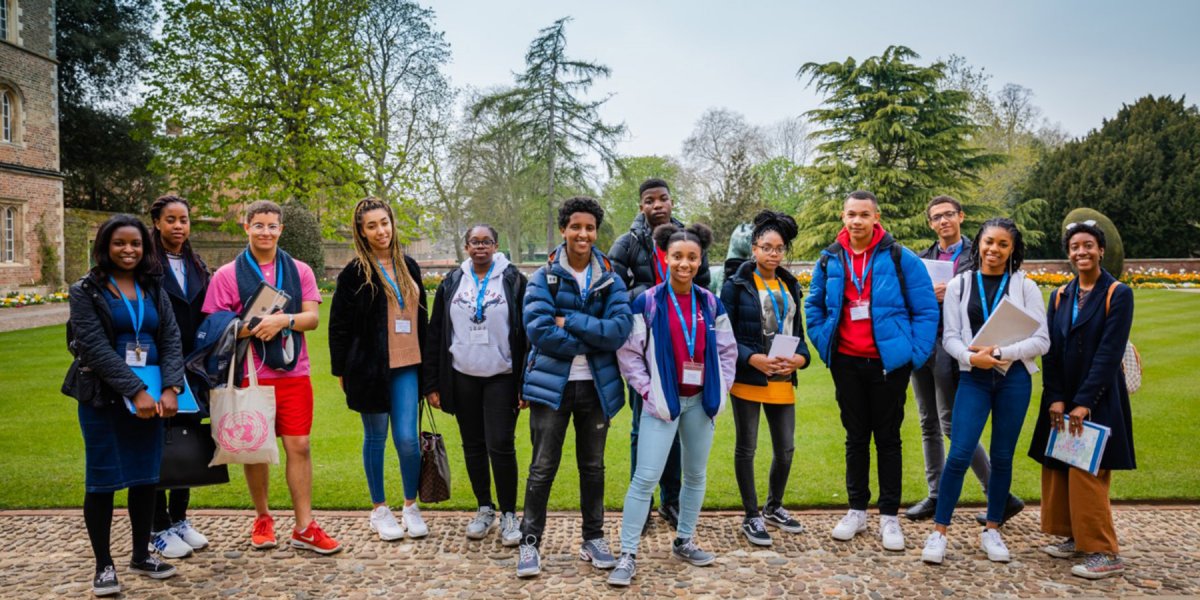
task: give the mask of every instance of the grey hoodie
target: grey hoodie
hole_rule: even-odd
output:
[[[489,377],[513,372],[512,357],[509,339],[508,308],[501,279],[505,270],[510,263],[503,253],[497,252],[493,258],[493,266],[489,279],[485,282],[484,309],[481,321],[476,322],[478,292],[472,262],[467,258],[460,267],[463,274],[457,287],[447,300],[451,323],[451,342],[449,350],[453,368],[463,374],[479,377]],[[487,343],[471,343],[470,332],[474,330],[487,330]]]

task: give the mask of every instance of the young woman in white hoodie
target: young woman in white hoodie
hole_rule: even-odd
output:
[[[517,491],[517,467],[514,442],[519,405],[518,398],[527,343],[521,318],[527,279],[497,249],[497,231],[487,224],[470,227],[464,241],[469,258],[446,276],[436,291],[428,329],[423,365],[423,392],[431,405],[457,417],[468,475],[479,506],[476,516],[465,526],[468,539],[482,539],[499,524],[502,545],[516,547],[521,537],[515,510]],[[493,503],[491,495],[493,472],[499,506]]]
[[[1024,255],[1023,237],[1015,223],[1009,218],[994,218],[984,223],[974,241],[971,252],[972,268],[950,280],[944,297],[943,316],[944,327],[943,344],[946,352],[957,360],[962,374],[956,395],[952,420],[951,446],[940,482],[939,500],[934,519],[935,530],[927,538],[922,554],[922,561],[939,564],[944,560],[947,530],[975,449],[990,414],[992,422],[990,455],[992,468],[988,485],[987,523],[980,539],[983,550],[991,561],[1008,562],[1011,556],[998,531],[1009,497],[1015,448],[1031,398],[1031,375],[1038,370],[1035,359],[1047,351],[1050,344],[1042,296],[1036,284],[1019,271]],[[1039,323],[1036,331],[1029,337],[1006,346],[975,346],[970,343],[1005,299]]]

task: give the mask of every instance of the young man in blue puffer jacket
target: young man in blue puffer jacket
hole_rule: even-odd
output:
[[[836,242],[824,251],[814,271],[806,306],[809,335],[823,362],[831,369],[846,439],[847,488],[850,510],[832,531],[833,538],[846,541],[867,529],[866,510],[872,496],[869,488],[870,442],[874,436],[878,458],[880,533],[885,550],[904,551],[905,545],[897,516],[901,497],[902,466],[900,429],[910,373],[924,364],[932,353],[939,319],[938,303],[927,270],[916,254],[898,244],[879,224],[879,204],[871,192],[855,191],[845,199],[842,218],[845,225]]]
[[[603,535],[604,499],[604,452],[609,423],[624,404],[624,388],[615,353],[628,337],[633,324],[626,287],[615,273],[607,257],[593,246],[605,211],[592,198],[574,197],[560,207],[558,219],[564,242],[550,254],[547,265],[531,276],[525,294],[524,323],[531,347],[526,361],[521,405],[529,407],[533,452],[527,484],[517,576],[526,578],[541,573],[539,548],[546,521],[547,502],[560,461],[565,434],[571,420],[575,422],[576,457],[579,471],[580,501],[583,522],[580,557],[605,570],[617,564]]]

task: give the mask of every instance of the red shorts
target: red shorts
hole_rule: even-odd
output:
[[[275,388],[276,412],[275,430],[277,436],[310,436],[313,419],[314,397],[310,376],[305,376],[263,379],[259,377],[259,385]],[[243,379],[241,386],[248,386],[248,380]]]

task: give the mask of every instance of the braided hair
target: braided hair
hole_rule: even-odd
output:
[[[1025,246],[1022,233],[1019,228],[1012,219],[1005,217],[997,217],[985,221],[974,238],[970,253],[971,268],[976,271],[980,270],[982,261],[981,257],[980,242],[985,231],[990,228],[997,228],[1006,230],[1013,239],[1013,248],[1006,268],[1007,272],[1011,273],[1019,269],[1024,260]]]
[[[189,202],[181,196],[169,194],[157,198],[151,205],[149,211],[152,223],[157,223],[160,219],[165,208],[172,204],[181,204],[188,213],[190,220],[191,210]],[[189,236],[183,243],[180,252],[186,262],[192,265],[206,284],[210,277],[207,267],[193,250]],[[162,233],[157,227],[153,227],[151,233],[152,246],[161,264],[167,264],[166,247],[162,240]]]

